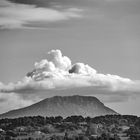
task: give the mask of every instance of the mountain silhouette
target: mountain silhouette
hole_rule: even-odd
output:
[[[115,111],[107,107],[99,100],[95,97],[91,96],[83,96],[76,95],[72,96],[56,96],[49,98],[47,98],[39,102],[27,107],[10,111],[0,115],[0,118],[14,118],[26,116],[35,116],[39,115],[44,116],[60,116],[65,117],[75,115],[81,115],[85,117],[88,116],[93,117],[102,115],[113,114],[117,114]]]

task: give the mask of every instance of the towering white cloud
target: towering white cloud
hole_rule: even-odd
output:
[[[52,61],[53,63],[56,67],[57,68],[61,69],[65,71],[69,70],[71,66],[71,60],[66,56],[62,56],[62,54],[60,50],[53,50],[49,52],[50,56],[51,54],[53,58]]]
[[[23,93],[21,94],[28,93],[35,93],[39,91],[52,90],[57,90],[74,88],[81,87],[90,87],[104,89],[108,91],[112,91],[112,94],[117,91],[130,92],[140,92],[140,87],[139,89],[140,82],[138,81],[134,81],[127,78],[123,78],[119,76],[115,75],[107,74],[101,74],[99,73],[94,69],[88,65],[83,63],[80,63],[72,64],[71,60],[67,56],[63,56],[60,50],[53,50],[48,53],[51,57],[51,60],[44,59],[39,62],[36,62],[33,71],[29,72],[25,78],[23,78],[23,80],[16,83],[11,83],[7,85],[6,85],[2,83],[0,85],[0,91],[10,93],[10,92]]]

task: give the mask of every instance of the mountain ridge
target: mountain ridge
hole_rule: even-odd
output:
[[[81,115],[85,117],[88,116],[93,117],[102,115],[113,114],[118,114],[113,110],[105,106],[100,100],[93,96],[86,96],[75,95],[71,96],[56,96],[49,98],[47,98],[41,101],[26,107],[14,110],[9,111],[0,115],[0,118],[14,118],[28,116],[39,116],[37,115],[46,116],[60,116],[65,117],[75,115]]]

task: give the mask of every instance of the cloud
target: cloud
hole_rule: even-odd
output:
[[[0,93],[0,106],[1,110],[0,111],[1,113],[6,112],[14,108],[15,109],[16,109],[30,105],[34,103],[34,101],[28,99],[24,99],[19,96],[19,95],[14,93],[8,94]]]
[[[25,27],[28,25],[26,24],[31,24],[31,22],[54,22],[62,20],[67,20],[71,18],[77,18],[81,17],[81,11],[83,10],[76,8],[59,8],[59,10],[55,8],[43,7],[37,7],[34,5],[21,4],[13,3],[9,2],[5,0],[2,0],[0,3],[0,27],[1,29],[14,28],[20,28],[24,26]]]
[[[113,92],[119,91],[132,92],[139,92],[140,90],[139,86],[140,82],[138,81],[134,81],[127,78],[123,78],[119,76],[115,75],[107,74],[101,74],[99,73],[94,69],[88,65],[83,63],[80,63],[72,64],[71,60],[67,56],[63,56],[60,50],[52,50],[47,54],[51,56],[51,60],[44,59],[39,62],[36,62],[32,71],[27,73],[27,74],[24,79],[16,83],[10,83],[6,85],[2,83],[0,85],[0,91],[10,93],[10,92],[23,93],[32,93],[40,91],[50,90],[54,90],[68,89],[82,87],[89,87],[100,88]]]

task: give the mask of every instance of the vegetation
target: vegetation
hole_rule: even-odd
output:
[[[34,116],[17,118],[11,119],[6,118],[0,120],[0,140],[10,139],[29,140],[27,139],[35,140],[68,140],[119,140],[124,137],[128,138],[128,140],[140,140],[140,118],[136,116],[126,115],[108,115],[104,116],[101,116],[93,118],[87,117],[85,118],[81,116],[72,116],[65,118],[60,117],[62,116],[52,117]]]

